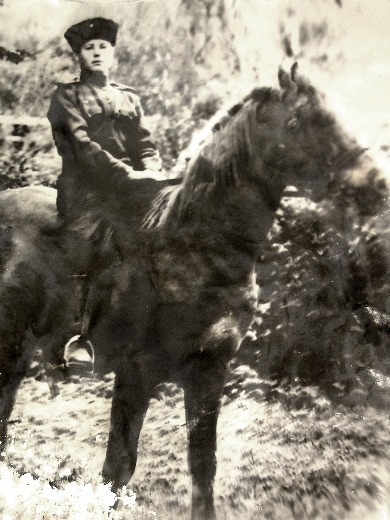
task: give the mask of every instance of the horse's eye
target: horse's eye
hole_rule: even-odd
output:
[[[298,118],[296,117],[292,117],[287,123],[287,128],[296,128],[298,124]]]

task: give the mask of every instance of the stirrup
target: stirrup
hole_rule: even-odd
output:
[[[94,348],[90,340],[84,338],[80,335],[75,335],[66,344],[64,348],[64,365],[65,369],[69,369],[73,372],[82,373],[87,373],[92,374],[94,370]]]

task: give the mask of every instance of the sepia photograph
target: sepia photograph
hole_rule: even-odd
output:
[[[25,0],[0,0],[0,518],[9,520],[390,520],[390,0]]]

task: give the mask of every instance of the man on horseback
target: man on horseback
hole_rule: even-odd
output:
[[[77,237],[76,242],[82,237],[87,253],[78,251],[77,258],[82,257],[81,266],[79,259],[77,269],[81,269],[93,278],[108,262],[104,258],[108,240],[112,235],[112,231],[105,221],[104,207],[116,203],[117,199],[125,200],[127,190],[141,180],[165,181],[166,177],[161,172],[161,159],[147,127],[139,98],[131,87],[110,82],[109,72],[113,62],[118,26],[115,22],[100,17],[83,21],[69,28],[64,36],[77,57],[80,65],[80,81],[59,85],[52,97],[48,115],[57,149],[62,158],[62,170],[57,183],[58,228]],[[120,254],[117,243],[113,248],[111,243],[111,254]],[[76,253],[72,258],[76,261]]]

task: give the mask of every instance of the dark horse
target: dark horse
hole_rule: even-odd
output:
[[[138,439],[149,401],[157,385],[171,379],[183,386],[188,430],[188,460],[192,483],[192,519],[215,519],[213,485],[216,469],[216,429],[221,397],[228,372],[227,367],[243,341],[254,317],[258,290],[255,278],[255,263],[286,186],[310,187],[312,197],[323,197],[333,176],[350,167],[358,167],[363,151],[347,136],[324,106],[322,99],[313,86],[293,69],[292,73],[279,72],[280,89],[262,88],[255,90],[226,114],[213,129],[190,161],[181,185],[164,187],[157,195],[155,182],[142,189],[138,183],[132,204],[132,221],[123,208],[107,206],[102,213],[122,241],[123,259],[102,272],[96,285],[96,301],[91,336],[97,352],[111,356],[116,374],[111,417],[111,426],[103,474],[116,490],[130,481],[136,466]],[[68,338],[68,316],[72,316],[72,288],[68,282],[71,271],[67,258],[52,239],[45,237],[40,228],[55,218],[55,191],[45,188],[23,188],[4,192],[0,197],[1,236],[0,351],[1,369],[0,382],[2,437],[5,442],[7,420],[11,412],[17,386],[25,372],[29,356],[23,340],[27,329],[61,344]],[[70,249],[74,257],[79,254]]]

